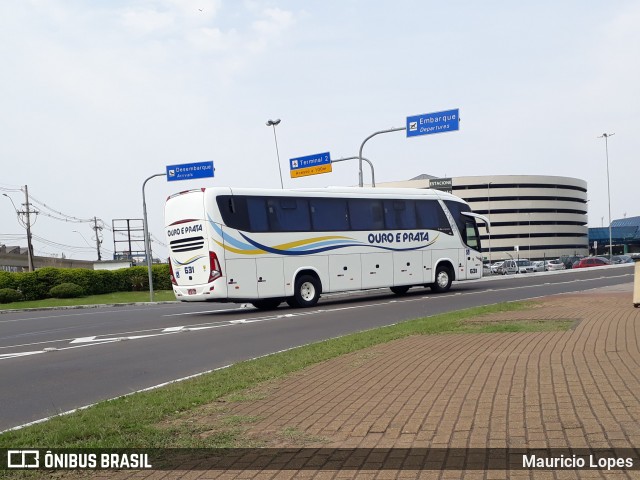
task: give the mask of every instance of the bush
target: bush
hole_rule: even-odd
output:
[[[72,283],[63,283],[50,289],[49,294],[51,297],[58,298],[75,298],[80,297],[84,295],[84,291],[82,287],[76,284]]]
[[[21,292],[10,288],[0,288],[0,304],[10,303],[14,302],[23,301],[24,297]]]
[[[47,286],[39,282],[35,272],[19,272],[15,273],[16,283],[16,287],[22,292],[26,300],[30,301],[33,300],[39,300],[48,297],[48,292],[52,285]]]
[[[52,287],[64,282],[60,278],[60,272],[63,270],[58,268],[52,267],[44,267],[36,270],[30,274],[34,277],[37,284],[39,288],[45,296],[49,292]]]
[[[156,264],[152,266],[152,274],[154,290],[172,290],[172,285],[171,285],[169,265],[167,264]]]
[[[15,278],[15,273],[4,271],[0,271],[0,289],[8,288],[11,289],[15,289],[17,285]]]
[[[62,284],[71,283],[82,288],[82,295],[93,295],[117,292],[136,291],[148,290],[148,270],[146,266],[137,266],[110,271],[106,270],[93,270],[77,268],[58,268],[48,267],[39,269],[34,272],[8,272],[0,271],[0,289],[6,288],[22,292],[23,300],[38,300],[50,297],[52,288]],[[152,277],[155,290],[171,290],[168,264],[154,264],[152,268]]]

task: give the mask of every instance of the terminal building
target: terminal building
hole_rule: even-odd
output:
[[[587,183],[583,180],[569,177],[530,175],[467,176],[463,177],[439,178],[426,175],[421,175],[407,181],[382,183],[376,186],[385,187],[434,188],[449,192],[467,201],[474,212],[487,216],[491,224],[490,233],[485,232],[483,223],[479,222],[484,258],[492,261],[520,258],[535,260],[558,258],[562,256],[589,255],[589,238],[587,202]]]
[[[589,245],[591,253],[598,255],[608,255],[609,251],[608,245],[611,239],[612,251],[614,255],[640,253],[640,216],[633,217],[614,220],[611,223],[611,229],[605,227],[589,228]]]

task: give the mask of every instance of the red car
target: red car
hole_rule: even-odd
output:
[[[574,264],[572,268],[579,268],[596,267],[601,266],[610,265],[610,263],[607,259],[600,257],[588,257],[580,260]]]

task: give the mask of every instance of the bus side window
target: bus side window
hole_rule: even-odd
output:
[[[313,230],[318,231],[342,231],[349,230],[349,225],[346,199],[320,198],[310,198],[309,201]]]
[[[351,225],[351,229],[356,230],[384,230],[384,213],[382,205],[382,201],[378,200],[364,199],[348,199],[349,218]]]
[[[415,202],[408,200],[384,200],[384,211],[386,228],[394,230],[399,229],[413,229],[417,228],[415,206]]]
[[[249,227],[249,231],[254,232],[265,232],[269,230],[265,201],[265,197],[246,197]]]
[[[272,231],[281,231],[285,232],[302,231],[307,231],[311,229],[308,202],[306,198],[282,198],[274,197],[267,200],[270,229]]]
[[[249,219],[247,215],[247,210],[246,197],[241,196],[221,195],[216,199],[223,223],[228,227],[240,230],[249,231],[250,229]]]
[[[416,202],[416,210],[419,228],[430,229],[439,231],[449,235],[453,235],[453,232],[444,212],[440,204],[435,200],[420,200]]]

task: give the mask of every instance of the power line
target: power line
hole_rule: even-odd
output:
[[[66,214],[55,209],[49,206],[45,203],[39,200],[31,195],[31,200],[42,207],[63,217],[68,221],[80,223],[89,223],[93,222],[93,219],[83,219],[70,215]],[[57,219],[62,220],[64,219],[57,218]],[[56,218],[52,216],[51,218]]]

